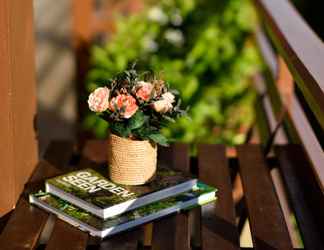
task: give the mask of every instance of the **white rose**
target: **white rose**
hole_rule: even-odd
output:
[[[162,95],[162,99],[163,99],[171,103],[173,103],[175,101],[175,97],[171,92],[167,92],[163,94]]]
[[[172,105],[169,101],[162,99],[157,101],[156,100],[153,104],[153,107],[156,112],[161,113],[165,113],[172,109],[173,106]]]

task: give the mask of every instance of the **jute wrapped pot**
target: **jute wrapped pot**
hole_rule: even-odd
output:
[[[111,180],[116,183],[127,185],[140,185],[149,182],[154,176],[156,171],[157,159],[157,146],[149,141],[145,141],[134,140],[123,138],[113,134],[110,134],[108,141],[108,153],[109,175]]]

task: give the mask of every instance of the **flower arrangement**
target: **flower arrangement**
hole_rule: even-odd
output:
[[[153,72],[146,72],[139,74],[132,66],[132,69],[119,73],[115,78],[108,80],[105,86],[95,89],[89,96],[88,101],[89,109],[94,112],[109,123],[110,132],[118,136],[134,140],[149,140],[160,145],[167,146],[168,142],[166,138],[162,134],[160,130],[170,122],[174,122],[176,118],[186,115],[186,110],[181,109],[181,100],[177,91],[169,88],[169,84],[163,80],[158,78]]]

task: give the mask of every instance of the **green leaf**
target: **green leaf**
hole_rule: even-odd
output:
[[[176,122],[174,118],[173,120],[173,118],[166,115],[161,116],[167,121],[173,123],[175,123]]]
[[[140,139],[146,140],[150,139],[149,136],[149,135],[153,133],[157,133],[157,131],[152,130],[149,126],[145,126],[145,125],[137,129],[132,131],[132,134],[139,138],[142,138]]]
[[[156,143],[161,145],[164,146],[169,146],[168,141],[166,137],[159,133],[153,133],[148,135],[149,139],[150,139]]]
[[[120,122],[114,122],[110,124],[110,128],[111,132],[122,137],[128,137],[131,131],[130,131],[128,127],[126,127],[124,123]]]
[[[129,119],[128,126],[128,127],[130,130],[134,130],[140,128],[145,122],[145,117],[143,113],[144,112],[138,111]]]

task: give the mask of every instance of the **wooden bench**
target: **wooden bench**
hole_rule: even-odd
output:
[[[35,207],[29,205],[26,198],[29,190],[37,188],[44,179],[78,168],[82,168],[105,163],[107,148],[105,141],[88,140],[81,146],[72,142],[62,141],[52,142],[43,159],[39,162],[14,210],[0,220],[0,249],[7,249],[146,249],[241,249],[239,239],[243,224],[248,219],[254,249],[292,249],[302,247],[296,243],[295,228],[297,228],[305,249],[324,249],[324,198],[323,194],[324,176],[323,138],[324,116],[324,72],[323,67],[324,45],[304,22],[287,0],[254,0],[262,22],[262,28],[255,36],[268,68],[254,78],[259,95],[256,105],[257,115],[257,132],[253,127],[245,144],[229,149],[222,145],[198,145],[197,157],[189,157],[189,145],[176,144],[169,148],[161,148],[159,154],[159,164],[164,164],[196,175],[203,181],[218,188],[218,200],[212,204],[184,213],[169,216],[154,222],[100,241]],[[252,141],[259,139],[259,143],[253,145]],[[297,221],[295,226],[293,218]],[[45,237],[48,233],[49,239]]]

